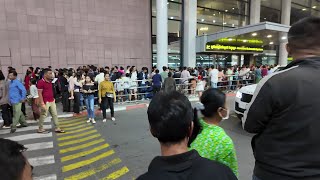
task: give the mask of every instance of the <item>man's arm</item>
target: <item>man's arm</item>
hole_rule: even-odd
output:
[[[248,104],[247,109],[244,114],[244,116],[242,120],[243,122],[243,129],[250,133],[260,133],[264,130],[270,119],[272,115],[273,97],[272,98],[273,94],[272,88],[268,82],[269,81],[259,83],[256,89],[252,99],[250,103]]]
[[[24,101],[26,98],[26,90],[23,84],[19,82],[18,84],[17,82],[17,87],[18,87],[21,93],[21,97],[22,97],[21,101]]]

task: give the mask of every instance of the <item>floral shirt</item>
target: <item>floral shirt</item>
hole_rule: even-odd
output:
[[[203,119],[199,119],[202,127],[202,131],[192,143],[191,145],[191,149],[193,149],[197,150],[200,155],[201,156],[205,158],[219,162],[231,168],[231,169],[238,178],[238,165],[237,160],[236,153],[232,139],[228,136],[222,128],[218,126],[206,123]]]

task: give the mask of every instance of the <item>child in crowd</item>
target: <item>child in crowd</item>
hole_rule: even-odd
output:
[[[30,81],[31,86],[30,87],[30,93],[29,97],[32,101],[32,108],[34,119],[34,120],[38,120],[40,117],[40,112],[39,101],[38,97],[39,98],[37,86],[36,87],[37,82],[36,78],[32,78]]]

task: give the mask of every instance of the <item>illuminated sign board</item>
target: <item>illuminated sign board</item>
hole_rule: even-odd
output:
[[[229,46],[216,44],[214,45],[208,45],[207,43],[206,47],[206,51],[234,51],[251,52],[263,52],[263,48],[252,47],[240,46]]]
[[[241,43],[255,44],[259,44],[262,45],[263,43],[263,41],[262,40],[254,39],[243,39],[227,38],[224,38],[220,39],[214,42],[227,43],[236,43],[234,42]]]

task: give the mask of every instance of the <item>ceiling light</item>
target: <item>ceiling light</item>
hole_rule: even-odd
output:
[[[252,33],[252,36],[257,36],[257,33]]]
[[[221,14],[221,12],[218,13]]]
[[[315,9],[318,7],[316,6],[311,7],[314,9]]]
[[[232,27],[235,27],[235,24],[232,24]]]
[[[224,22],[223,25],[226,25],[228,23]]]
[[[234,39],[230,38],[227,40],[231,41]]]
[[[214,17],[216,14],[213,14]]]
[[[272,45],[275,43],[271,42],[268,44]]]
[[[202,27],[201,26],[200,31],[208,31],[208,27]]]
[[[247,42],[247,40],[243,40],[243,42]]]
[[[232,8],[233,11],[235,8]]]
[[[170,19],[174,19],[174,17],[170,17]]]
[[[284,36],[280,38],[283,40],[288,39],[286,38],[288,37]]]
[[[267,38],[271,38],[273,36],[271,35],[267,35]]]
[[[304,8],[303,7],[302,11],[306,11],[308,9]]]
[[[204,22],[204,19],[201,19],[201,22]]]
[[[228,12],[228,10],[225,10],[225,12]]]
[[[169,3],[170,2],[166,3],[169,4]]]
[[[264,18],[265,21],[267,18]]]
[[[213,23],[216,23],[216,20],[213,20]]]

